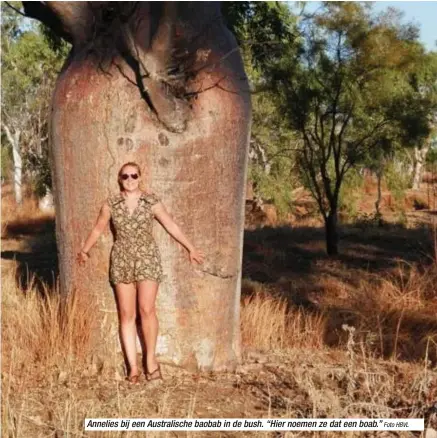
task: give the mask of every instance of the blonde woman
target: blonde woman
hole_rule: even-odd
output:
[[[129,368],[128,381],[137,384],[140,375],[137,362],[136,341],[136,304],[138,299],[142,330],[146,345],[147,354],[146,367],[146,380],[162,379],[162,373],[155,354],[158,329],[158,322],[155,305],[158,288],[163,276],[160,253],[152,235],[153,217],[157,218],[169,234],[188,249],[190,262],[204,263],[204,253],[196,249],[173,220],[158,197],[153,193],[142,191],[139,187],[141,180],[141,170],[137,163],[129,162],[121,166],[118,177],[121,192],[108,198],[103,205],[96,223],[77,256],[77,261],[81,266],[91,257],[88,253],[112,218],[116,234],[110,257],[110,280],[115,286],[116,296],[119,306],[120,328],[122,342]]]

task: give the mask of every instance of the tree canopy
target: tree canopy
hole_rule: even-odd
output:
[[[238,41],[251,87],[253,113],[249,173],[257,198],[273,201],[282,217],[293,208],[293,189],[303,185],[311,192],[324,219],[328,237],[328,252],[337,253],[336,224],[342,185],[350,169],[366,166],[382,177],[385,164],[402,153],[410,157],[415,166],[424,162],[437,131],[437,52],[426,52],[419,40],[419,30],[410,23],[404,23],[400,11],[391,7],[377,15],[369,2],[324,2],[315,12],[307,14],[304,7],[298,15],[285,2],[222,2],[222,12],[226,23]],[[51,88],[69,49],[68,45],[49,28],[39,25],[23,25],[23,17],[2,3],[2,48],[3,84],[2,89],[2,145],[7,143],[6,131],[19,133],[22,150],[31,152],[29,162],[43,175],[44,152],[47,148],[46,122]],[[410,181],[420,180],[420,175],[415,170]],[[45,185],[51,185],[45,166]],[[20,9],[20,2],[12,2],[15,8]]]

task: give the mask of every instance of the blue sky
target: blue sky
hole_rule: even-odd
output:
[[[420,28],[421,39],[428,50],[437,50],[435,43],[437,39],[437,1],[379,1],[374,3],[375,10],[379,12],[389,7],[394,7],[403,11],[404,13],[404,21],[411,21]]]
[[[390,7],[394,7],[404,12],[403,22],[407,22],[411,21],[420,28],[421,41],[423,42],[427,50],[437,50],[435,43],[437,39],[437,1],[375,1],[373,7],[376,12],[380,12]],[[307,10],[314,10],[320,2],[311,0],[307,6]]]
[[[404,22],[412,21],[415,24],[420,28],[421,39],[427,49],[437,51],[436,41],[437,39],[437,0],[433,1],[374,1],[374,8],[376,12],[380,12],[390,7],[394,7],[404,12]],[[306,8],[310,11],[316,9],[320,2],[309,0]],[[286,2],[292,6],[296,2]]]

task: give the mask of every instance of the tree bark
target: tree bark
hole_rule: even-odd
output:
[[[7,125],[3,124],[4,129],[7,137],[12,147],[13,161],[14,170],[13,174],[14,184],[14,189],[15,199],[17,204],[22,204],[22,158],[20,148],[20,141],[21,131],[17,130],[12,133]]]
[[[382,214],[380,209],[380,205],[382,200],[382,180],[384,172],[384,166],[382,163],[379,168],[376,170],[377,182],[377,199],[375,203],[376,215],[376,217],[378,221],[378,226],[383,226],[383,221]]]
[[[325,220],[326,242],[327,255],[338,255],[338,243],[337,220],[337,210],[332,210],[328,215]]]
[[[93,42],[86,36],[91,22],[82,8],[77,12],[74,5],[86,2],[67,2],[65,20],[60,11],[64,6],[61,2],[46,2],[45,7],[55,4],[63,31],[72,36],[73,50],[58,79],[53,97],[50,130],[50,151],[53,170],[61,290],[64,295],[76,289],[94,296],[96,313],[94,342],[100,353],[109,359],[119,347],[116,305],[108,278],[109,255],[113,237],[108,228],[91,251],[91,258],[86,267],[80,267],[72,261],[95,222],[103,202],[110,194],[118,192],[117,173],[123,162],[136,161],[141,166],[147,189],[155,192],[184,232],[196,247],[206,252],[204,265],[190,265],[187,252],[157,223],[153,231],[162,256],[165,278],[159,289],[157,307],[160,326],[157,349],[161,361],[195,369],[234,369],[240,359],[239,319],[246,174],[251,111],[249,87],[235,39],[223,23],[217,2],[187,2],[179,4],[176,16],[171,7],[142,1],[119,35],[120,51],[109,64],[103,61],[104,74],[94,59],[86,55]],[[175,67],[185,66],[182,92],[178,80],[166,73]],[[172,64],[171,54],[177,48],[183,60]],[[78,23],[84,23],[81,33],[77,36]],[[161,26],[174,33],[174,38],[169,36]]]
[[[378,217],[381,216],[380,208],[380,204],[382,199],[382,188],[381,190],[382,177],[383,173],[382,168],[380,168],[376,171],[377,181],[377,198],[375,204],[376,213]]]
[[[421,148],[415,147],[414,150],[415,161],[413,179],[412,187],[415,191],[420,189],[420,184],[422,179],[423,167],[425,162],[426,156],[429,150],[430,146],[430,142],[426,142]]]

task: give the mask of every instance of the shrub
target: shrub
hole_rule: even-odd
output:
[[[361,198],[364,183],[364,179],[360,174],[358,169],[352,169],[346,175],[340,191],[339,209],[342,218],[344,218],[346,222],[349,220],[356,220],[358,213],[358,203]]]

